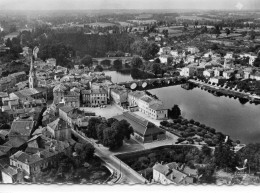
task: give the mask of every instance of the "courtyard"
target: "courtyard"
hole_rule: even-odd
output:
[[[97,107],[81,107],[80,109],[85,111],[88,112],[92,112],[96,113],[97,116],[99,116],[107,118],[107,119],[117,115],[123,114],[121,113],[124,111],[117,106],[113,104],[111,105],[107,105],[107,106],[103,108]]]

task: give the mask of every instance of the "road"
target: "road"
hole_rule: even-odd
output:
[[[72,128],[72,133],[76,136],[94,145],[96,155],[98,156],[105,162],[115,170],[116,170],[118,174],[122,174],[121,175],[119,179],[116,183],[121,184],[121,183],[128,184],[144,184],[145,182],[144,178],[141,176],[136,172],[135,172],[128,166],[123,163],[112,154],[108,149],[108,148],[103,147],[101,144],[97,144],[92,140],[86,137],[84,137],[82,136],[73,129]]]

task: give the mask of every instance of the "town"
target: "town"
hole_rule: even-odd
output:
[[[259,138],[260,70],[260,12],[239,10],[231,11],[187,11],[179,12],[175,10],[161,11],[137,10],[133,11],[119,10],[115,13],[111,10],[89,10],[89,12],[81,11],[59,11],[19,12],[3,11],[0,15],[0,179],[1,183],[64,183],[87,184],[229,184],[260,184],[259,156],[260,152]]]

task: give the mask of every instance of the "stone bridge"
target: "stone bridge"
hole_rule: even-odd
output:
[[[118,60],[122,62],[123,66],[124,67],[126,63],[130,63],[132,59],[132,57],[103,57],[101,58],[94,58],[92,59],[94,64],[98,65],[102,65],[102,62],[107,60],[108,61],[110,62],[110,66],[112,66],[116,60]]]
[[[186,82],[187,78],[181,76],[177,76],[175,77],[170,77],[156,78],[150,79],[136,80],[125,82],[119,82],[118,85],[123,85],[127,88],[129,88],[133,90],[140,88],[140,89],[144,89],[150,87],[161,87],[173,85],[177,84],[181,84]]]

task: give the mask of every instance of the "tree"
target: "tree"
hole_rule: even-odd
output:
[[[113,128],[109,127],[105,129],[103,133],[104,138],[103,139],[103,145],[107,147],[109,147],[110,151],[111,150],[118,148],[118,144],[119,142],[117,140],[118,136],[117,138],[118,133],[117,130],[116,130]]]
[[[122,66],[122,61],[120,60],[115,60],[114,63],[114,67],[117,71],[122,69],[123,65]]]
[[[98,138],[99,142],[103,142],[103,134],[104,130],[109,126],[105,123],[99,123],[101,124],[97,125],[96,130],[97,136],[97,140]]]
[[[131,61],[131,64],[132,68],[136,69],[140,68],[143,64],[142,59],[140,57],[136,56],[134,56]]]
[[[157,75],[157,74],[161,74],[162,72],[162,68],[161,70],[160,64],[156,63],[155,62],[152,66],[152,72]]]
[[[260,143],[257,143],[253,144],[249,144],[243,148],[239,151],[238,150],[237,154],[239,158],[239,166],[240,168],[243,164],[245,159],[249,160],[248,161],[248,163],[247,167],[250,168],[251,171],[256,172],[260,170]]]
[[[214,155],[215,159],[215,164],[220,168],[224,169],[228,169],[228,168],[234,171],[236,166],[238,166],[238,158],[237,156],[232,149],[232,146],[228,145],[229,144],[224,144],[220,143],[215,149]]]
[[[123,119],[124,120],[119,121],[119,125],[118,126],[120,130],[119,132],[122,132],[122,134],[125,138],[129,140],[131,135],[134,135],[134,132],[132,127],[127,121]]]
[[[89,123],[87,127],[86,133],[88,137],[96,139],[97,138],[97,134],[96,127],[101,123],[101,119],[99,118],[93,117],[89,119]]]
[[[95,67],[95,71],[102,72],[103,71],[103,67],[100,65],[98,65]]]
[[[255,60],[253,64],[255,67],[260,67],[260,57],[258,56]]]
[[[207,165],[206,167],[199,167],[198,170],[198,175],[202,177],[199,178],[199,182],[202,183],[211,184],[215,184],[215,182],[216,180],[214,176],[215,166],[214,164],[209,164],[211,165]]]
[[[84,57],[81,61],[82,64],[87,67],[91,67],[93,63],[92,57],[89,55],[88,55],[84,56]]]
[[[180,114],[181,116],[181,111],[178,105],[175,104],[172,108],[171,111],[170,109],[168,114],[170,118],[175,119],[179,118]]]
[[[95,151],[94,147],[91,144],[87,143],[76,143],[74,147],[74,149],[77,154],[82,162],[87,161],[93,158],[93,156]]]
[[[204,155],[209,156],[211,155],[211,148],[207,147],[209,146],[203,145],[201,150]]]
[[[141,40],[143,41],[138,40],[140,41],[135,41],[131,46],[132,51],[139,55],[143,56],[144,59],[147,60],[154,58],[155,56],[159,51],[159,47],[156,43],[152,42],[148,42]]]
[[[227,36],[231,33],[229,28],[226,28],[225,31]]]

